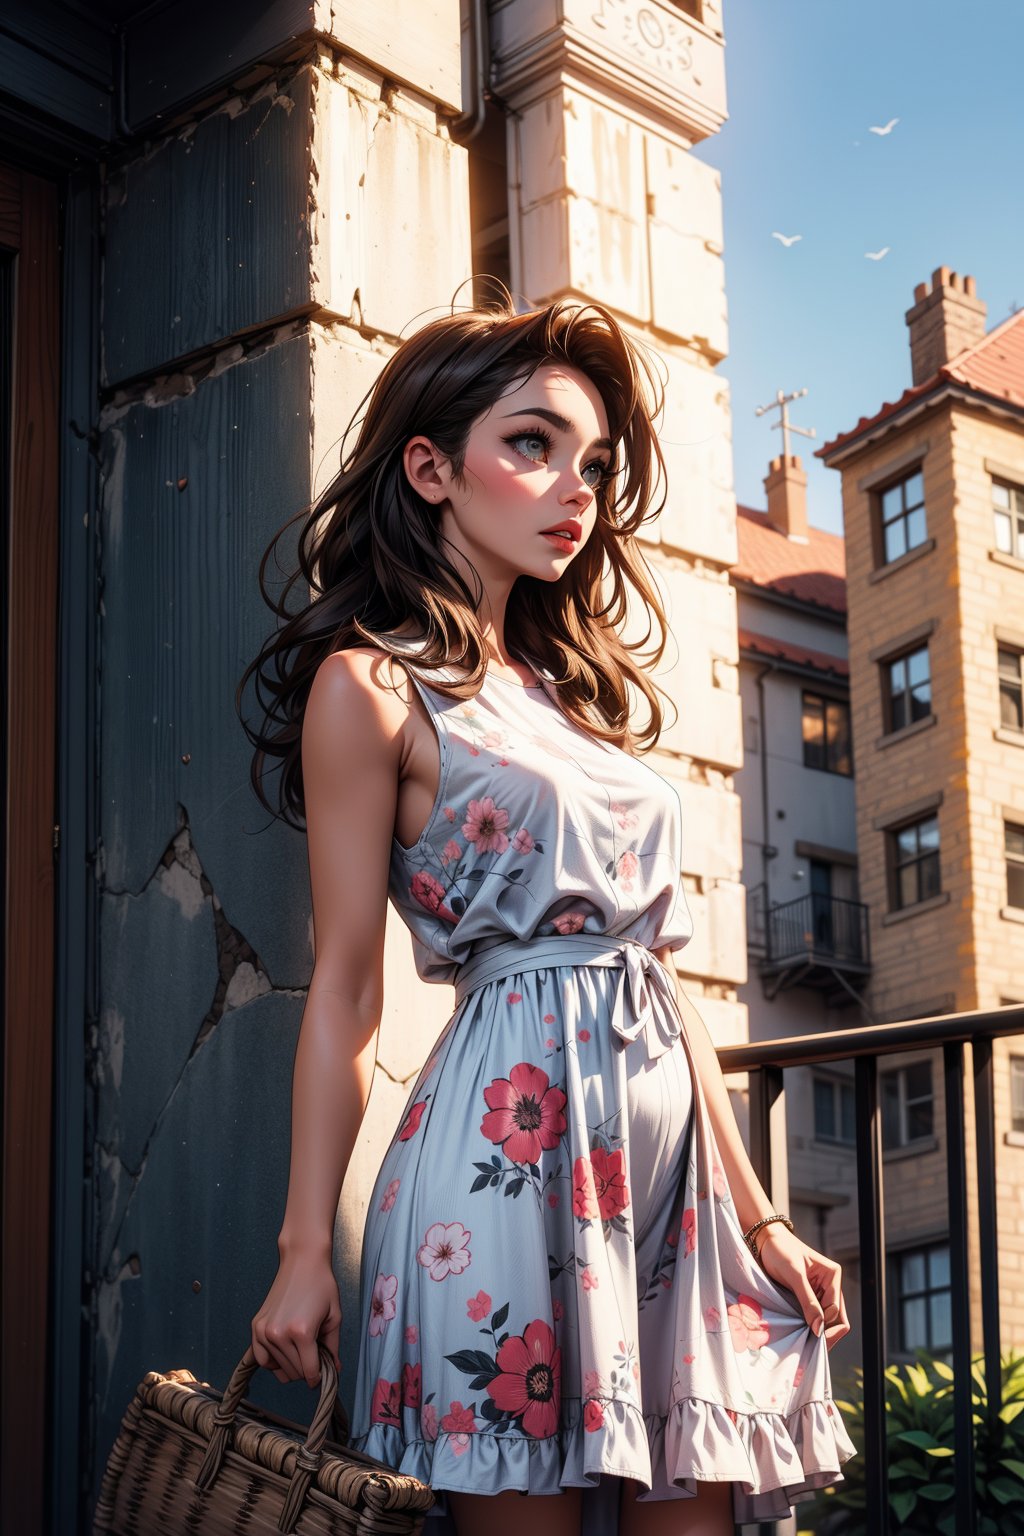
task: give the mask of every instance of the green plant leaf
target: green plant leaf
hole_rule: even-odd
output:
[[[944,1361],[936,1359],[932,1361],[932,1365],[937,1374],[945,1380],[952,1382],[954,1379],[954,1373],[952,1368]]]
[[[904,1523],[917,1503],[917,1495],[915,1491],[906,1490],[890,1493],[889,1502],[899,1522]]]
[[[1024,1462],[1015,1459],[1007,1458],[1000,1458],[1000,1465],[1008,1469],[1016,1476],[1024,1480]]]
[[[998,1417],[1006,1424],[1012,1424],[1021,1412],[1024,1412],[1024,1400],[1018,1400],[1018,1401],[1005,1403],[1004,1406],[1000,1409]]]
[[[1020,1497],[1020,1488],[1005,1478],[996,1478],[988,1483],[988,1491],[1003,1505],[1009,1504]]]
[[[935,1437],[926,1431],[919,1429],[900,1432],[896,1438],[921,1449],[929,1449],[938,1445]]]
[[[955,1490],[952,1484],[929,1484],[918,1490],[920,1497],[928,1499],[934,1502],[941,1502],[953,1497]]]

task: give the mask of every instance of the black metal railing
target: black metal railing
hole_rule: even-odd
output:
[[[765,961],[773,963],[813,958],[867,965],[869,961],[869,938],[868,909],[866,903],[819,893],[809,892],[793,900],[760,909],[758,920]]]
[[[889,1504],[885,1409],[886,1313],[881,1120],[878,1086],[879,1058],[899,1051],[937,1049],[943,1051],[948,1209],[950,1239],[956,1536],[976,1536],[967,1201],[968,1170],[964,1102],[964,1045],[972,1047],[977,1183],[978,1266],[980,1273],[983,1347],[988,1413],[996,1417],[1002,1404],[995,1385],[1001,1381],[992,1043],[995,1038],[1024,1033],[1024,1006],[1016,1005],[995,1010],[968,1012],[724,1048],[717,1052],[724,1073],[749,1072],[751,1157],[760,1180],[774,1201],[789,1199],[786,1191],[773,1186],[772,1167],[785,1167],[786,1138],[784,1068],[853,1060],[855,1069],[856,1156],[859,1222],[866,1498],[865,1521],[873,1536],[894,1536]]]

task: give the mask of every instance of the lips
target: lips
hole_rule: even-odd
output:
[[[558,535],[569,538],[574,543],[578,543],[582,535],[582,524],[579,519],[569,518],[545,530],[541,530],[541,534]]]

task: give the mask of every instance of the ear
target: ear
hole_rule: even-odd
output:
[[[452,478],[450,462],[442,456],[428,438],[419,436],[409,440],[403,451],[403,465],[407,479],[414,490],[428,502],[438,505],[446,501]]]

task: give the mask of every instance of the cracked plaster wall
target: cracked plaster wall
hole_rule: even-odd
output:
[[[100,889],[100,1004],[91,1042],[90,1121],[92,1192],[87,1283],[93,1349],[94,1475],[97,1479],[128,1399],[146,1369],[186,1366],[222,1385],[248,1342],[250,1320],[272,1282],[287,1173],[291,1066],[313,955],[305,840],[264,813],[249,787],[250,749],[234,710],[234,687],[274,620],[257,592],[258,562],[272,534],[334,475],[343,428],[405,327],[428,308],[447,305],[469,271],[467,167],[429,100],[319,43],[299,70],[228,100],[122,164],[108,176],[102,302],[104,403],[99,432],[101,496],[99,541],[101,832],[96,871]],[[372,1095],[343,1194],[335,1251],[345,1307],[344,1384],[351,1386],[359,1242],[369,1187],[418,1069],[451,1006],[451,991],[418,983],[405,929],[391,916],[387,933],[388,992]],[[423,176],[451,215],[453,239],[431,243],[409,181]],[[312,1406],[266,1376],[255,1394],[293,1418]]]

